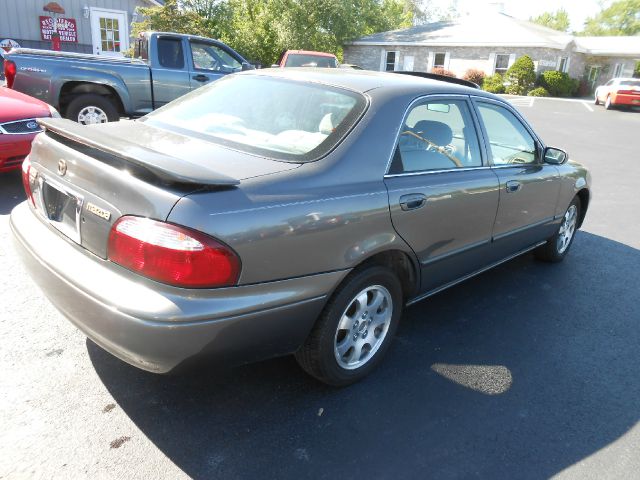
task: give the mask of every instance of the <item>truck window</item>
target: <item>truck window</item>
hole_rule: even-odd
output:
[[[242,70],[242,64],[221,48],[213,44],[202,42],[191,41],[191,47],[192,57],[194,68],[198,70],[215,71],[229,72]]]
[[[184,69],[184,58],[181,38],[162,37],[157,40],[159,64],[163,67],[173,69]]]

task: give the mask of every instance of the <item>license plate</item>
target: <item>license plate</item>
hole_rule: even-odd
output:
[[[62,185],[41,177],[40,188],[41,203],[44,216],[49,222],[53,226],[63,234],[79,244],[81,240],[79,218],[83,203],[83,198]]]

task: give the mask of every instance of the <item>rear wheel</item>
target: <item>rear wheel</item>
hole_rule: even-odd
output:
[[[562,261],[568,252],[575,236],[575,232],[578,227],[578,220],[580,217],[580,210],[581,206],[579,197],[574,197],[565,214],[557,231],[552,237],[548,239],[546,243],[535,250],[536,257],[541,260],[551,262],[558,262]]]
[[[595,105],[599,105],[600,103],[598,98],[597,91],[594,96],[594,103]]]
[[[611,97],[609,96],[608,95],[606,99],[604,105],[606,110],[610,110],[613,109],[613,105],[611,101]]]
[[[111,122],[119,120],[119,115],[117,107],[106,97],[95,94],[83,94],[72,99],[66,110],[65,117],[82,124],[94,124]]]
[[[336,386],[344,386],[355,382],[366,376],[377,366],[388,349],[400,319],[403,300],[401,285],[395,273],[386,267],[378,266],[371,266],[352,273],[332,296],[304,344],[295,355],[298,362],[305,371],[324,383]]]

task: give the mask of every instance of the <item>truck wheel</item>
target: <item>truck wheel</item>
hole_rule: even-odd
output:
[[[84,94],[76,97],[69,103],[65,113],[65,117],[81,124],[94,124],[118,121],[120,116],[117,108],[108,98],[95,94]]]
[[[403,303],[402,289],[399,281],[393,271],[381,266],[372,266],[351,273],[330,299],[306,341],[294,356],[305,371],[319,380],[332,386],[344,386],[360,380],[377,366],[388,349],[400,319]]]

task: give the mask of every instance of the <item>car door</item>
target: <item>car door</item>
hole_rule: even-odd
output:
[[[498,205],[498,179],[483,159],[471,104],[466,96],[429,96],[414,102],[409,109],[401,127],[394,156],[384,182],[388,190],[392,222],[397,232],[415,251],[421,266],[421,292],[428,292],[456,280],[485,266],[487,254],[490,250],[491,233]]]
[[[482,127],[491,167],[499,179],[500,185],[499,205],[492,235],[497,256],[502,257],[515,253],[549,237],[553,232],[554,214],[560,190],[560,179],[557,167],[546,163],[542,160],[543,145],[516,111],[504,103],[477,97],[474,101]]]
[[[223,46],[214,42],[209,42],[201,40],[191,40],[189,43],[191,52],[190,59],[190,81],[191,89],[195,89],[228,74],[242,70],[242,64],[240,60]]]
[[[153,84],[153,96],[155,108],[158,108],[171,101],[189,92],[190,88],[189,72],[186,63],[184,50],[185,50],[183,38],[167,35],[157,36],[152,72]]]

